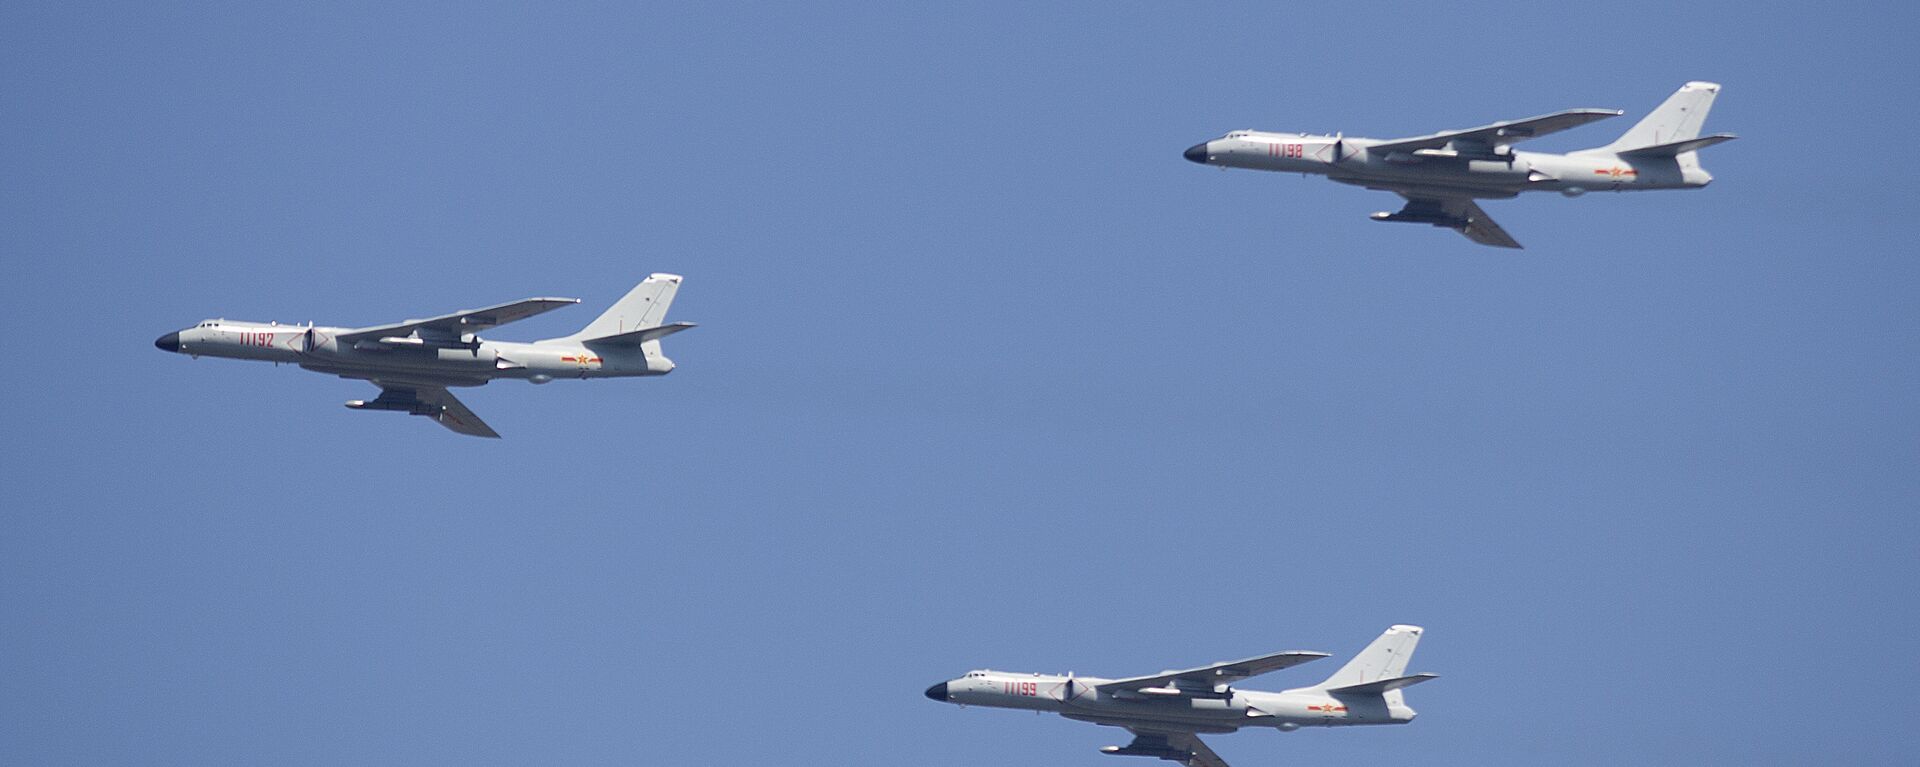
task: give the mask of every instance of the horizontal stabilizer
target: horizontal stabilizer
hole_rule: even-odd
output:
[[[678,322],[670,324],[592,338],[579,339],[579,343],[595,345],[638,345],[645,342],[658,340],[666,336],[697,326],[691,322]]]
[[[1690,152],[1737,138],[1735,134],[1715,134],[1707,136],[1661,144],[1620,152],[1620,157],[1673,157],[1686,152]]]
[[[1437,674],[1423,673],[1378,680],[1364,683],[1326,689],[1326,692],[1334,694],[1367,695],[1379,695],[1391,690],[1397,690],[1437,678]]]

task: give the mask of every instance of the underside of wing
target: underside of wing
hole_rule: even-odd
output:
[[[442,387],[376,381],[382,390],[379,397],[371,401],[353,400],[346,405],[353,409],[398,411],[431,418],[452,431],[466,435],[489,438],[500,438],[498,434],[463,403]]]
[[[1473,201],[1469,200],[1465,206],[1467,225],[1460,230],[1466,237],[1480,244],[1503,248],[1520,249],[1524,247],[1514,239]]]
[[[1099,684],[1097,688],[1103,691],[1132,691],[1150,694],[1188,695],[1211,692],[1220,686],[1253,676],[1283,669],[1328,656],[1326,653],[1307,651],[1287,651],[1235,661],[1226,662],[1190,669],[1163,672],[1159,674],[1116,680]]]
[[[455,339],[549,311],[579,303],[579,299],[565,298],[530,298],[479,309],[467,310],[434,317],[355,329],[339,334],[337,340],[346,343],[413,336],[422,338]]]
[[[1481,146],[1489,149],[1565,130],[1622,114],[1620,110],[1576,109],[1518,120],[1504,121],[1470,129],[1440,132],[1423,136],[1388,141],[1370,145],[1368,149],[1374,152],[1411,152],[1422,149],[1439,149],[1456,143]]]
[[[1128,728],[1136,737],[1126,746],[1110,746],[1102,748],[1102,752],[1113,755],[1146,756],[1175,762],[1190,767],[1228,767],[1225,761],[1215,753],[1195,734],[1188,732],[1159,731],[1133,728]]]
[[[1488,246],[1518,249],[1523,247],[1469,197],[1431,197],[1402,193],[1407,200],[1406,205],[1397,213],[1375,213],[1373,219],[1383,221],[1421,223],[1454,229],[1475,242]]]

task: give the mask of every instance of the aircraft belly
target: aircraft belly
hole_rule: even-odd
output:
[[[1122,712],[1108,712],[1064,711],[1059,714],[1069,719],[1109,726],[1187,731],[1198,733],[1233,733],[1241,727],[1255,722],[1243,714],[1231,717],[1185,717],[1132,715]]]
[[[1509,160],[1475,160],[1441,159],[1422,160],[1409,164],[1398,164],[1370,156],[1365,162],[1343,164],[1331,178],[1339,182],[1381,190],[1497,199],[1514,196],[1527,185],[1532,164],[1522,157]]]
[[[299,364],[303,369],[350,379],[367,380],[378,380],[386,382],[448,387],[467,387],[485,385],[491,376],[477,375],[469,371],[442,370],[438,371],[425,368],[406,368],[326,361],[307,361]]]
[[[1103,723],[1151,723],[1174,724],[1198,731],[1212,731],[1229,732],[1245,724],[1248,717],[1248,708],[1237,699],[1211,698],[1183,698],[1155,701],[1125,700],[1103,697],[1096,700],[1078,699],[1062,715],[1072,718]]]

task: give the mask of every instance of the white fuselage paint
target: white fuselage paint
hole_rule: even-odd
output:
[[[1416,715],[1398,691],[1372,695],[1338,696],[1310,688],[1271,692],[1224,689],[1204,697],[1102,692],[1095,688],[1109,679],[986,671],[976,671],[945,683],[946,700],[951,703],[1052,712],[1073,719],[1108,725],[1166,729],[1199,733],[1230,732],[1243,727],[1269,727],[1288,731],[1304,726],[1341,726],[1409,723]]]
[[[586,345],[567,341],[547,341],[532,343],[490,341],[471,336],[453,344],[343,343],[335,338],[354,329],[322,326],[302,326],[210,319],[178,332],[179,354],[296,364],[307,369],[351,378],[445,386],[476,386],[498,378],[531,380],[537,382],[567,378],[603,378],[665,375],[673,369],[673,363],[657,351],[657,344]]]
[[[1324,175],[1336,181],[1382,190],[1489,198],[1513,197],[1523,191],[1557,191],[1574,195],[1586,191],[1622,191],[1701,188],[1713,180],[1691,157],[1625,157],[1609,153],[1556,154],[1506,150],[1495,156],[1445,154],[1448,150],[1382,153],[1368,149],[1379,140],[1308,134],[1237,131],[1206,143],[1206,164],[1224,167]]]

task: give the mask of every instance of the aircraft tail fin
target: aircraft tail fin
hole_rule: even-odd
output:
[[[1625,154],[1640,150],[1674,145],[1700,137],[1701,130],[1721,86],[1717,83],[1694,81],[1684,85],[1653,111],[1609,145],[1589,150],[1583,153],[1604,153]]]
[[[1330,691],[1370,691],[1373,686],[1380,686],[1382,692],[1417,682],[1409,681],[1394,685],[1402,679],[1410,659],[1423,632],[1422,627],[1407,625],[1393,625],[1331,676],[1311,689]]]
[[[635,338],[634,340],[651,342],[673,330],[662,333],[665,317],[683,279],[680,275],[657,273],[649,276],[580,331],[569,336],[548,340],[580,342],[612,336],[619,336],[645,330],[652,330],[656,333],[650,338]]]

